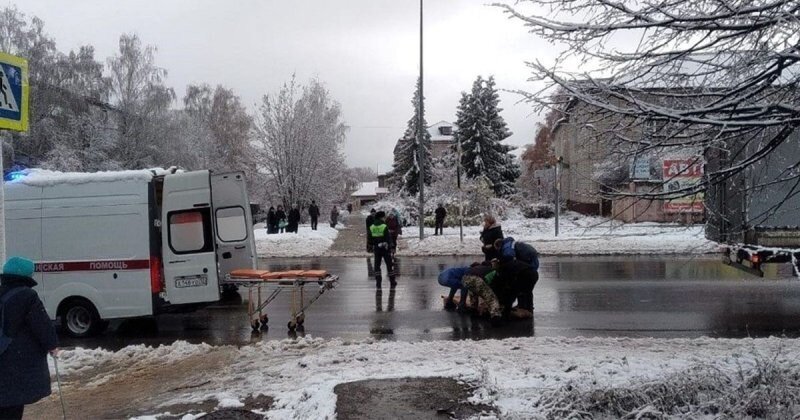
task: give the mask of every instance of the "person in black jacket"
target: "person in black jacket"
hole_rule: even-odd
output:
[[[504,238],[501,226],[492,215],[489,215],[484,216],[483,230],[480,235],[481,240],[483,245],[482,250],[485,256],[485,260],[489,261],[500,258],[500,253],[494,246],[496,240]]]
[[[313,230],[317,230],[318,220],[320,213],[320,208],[316,205],[315,200],[312,200],[311,204],[308,209],[308,213],[310,217],[311,229]]]
[[[434,235],[443,234],[443,227],[447,212],[443,205],[442,206],[441,202],[435,210],[435,231]]]
[[[37,284],[31,277],[34,271],[34,262],[23,258],[13,256],[5,263],[0,280],[0,301],[7,300],[3,306],[3,323],[0,327],[4,335],[13,339],[6,350],[0,354],[0,408],[0,419],[21,419],[25,405],[31,404],[51,394],[50,374],[46,358],[49,351],[55,357],[58,351],[58,342],[55,330],[41,300],[32,288]]]
[[[300,212],[299,208],[296,203],[289,212],[288,221],[287,232],[291,232],[298,233],[298,229],[300,220]]]
[[[276,212],[274,207],[272,205],[269,209],[267,216],[267,234],[274,234],[278,232],[278,221]]]
[[[373,224],[375,217],[376,211],[373,207],[366,219],[367,247],[367,252],[373,252],[373,249],[370,229]]]

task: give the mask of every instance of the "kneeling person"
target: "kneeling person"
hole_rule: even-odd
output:
[[[440,285],[451,288],[449,294],[444,303],[445,309],[451,310],[457,307],[454,301],[456,291],[461,290],[458,306],[459,311],[465,310],[468,293],[468,289],[463,280],[464,276],[468,274],[470,270],[469,266],[465,267],[455,267],[446,269],[439,274],[438,281]]]

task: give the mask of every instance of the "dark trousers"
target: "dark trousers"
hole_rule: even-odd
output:
[[[381,265],[382,261],[385,262],[387,269],[387,273],[389,277],[391,286],[394,286],[396,282],[392,258],[389,248],[383,249],[384,248],[374,247],[374,274],[377,282],[377,286],[380,287],[382,282]]]
[[[435,222],[435,235],[442,234],[443,234],[443,229],[444,219],[436,219]]]
[[[318,221],[318,217],[316,216],[311,216],[311,229],[313,230],[317,230]]]
[[[18,405],[20,406],[4,407],[0,407],[0,420],[18,420],[22,419],[24,410],[24,405]]]
[[[533,311],[534,306],[533,301],[533,290],[538,280],[538,272],[532,269],[523,271],[521,274],[524,278],[518,279],[516,294],[517,302],[517,306],[522,309]]]

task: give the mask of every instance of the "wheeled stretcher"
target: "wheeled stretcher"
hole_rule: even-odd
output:
[[[338,283],[339,277],[322,270],[294,270],[279,272],[272,272],[264,270],[241,269],[233,271],[224,278],[223,283],[248,288],[248,315],[250,324],[254,331],[268,328],[269,317],[266,308],[281,292],[287,289],[291,291],[291,317],[287,324],[288,330],[304,329],[305,311],[328,290],[335,288]],[[310,298],[306,301],[306,286],[315,284],[318,286],[316,293],[312,293]]]

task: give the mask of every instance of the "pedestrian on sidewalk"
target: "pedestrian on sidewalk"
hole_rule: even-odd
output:
[[[385,213],[381,211],[375,214],[374,221],[370,229],[370,238],[371,236],[374,252],[374,273],[376,281],[376,288],[380,289],[382,287],[381,260],[385,261],[390,282],[390,287],[393,289],[397,285],[396,281],[391,253],[392,241],[388,227],[384,221]]]
[[[331,211],[330,216],[330,224],[331,228],[335,228],[338,223],[339,213],[338,207],[334,205]]]
[[[274,234],[278,232],[278,221],[276,212],[274,207],[272,205],[269,209],[267,216],[267,234]]]
[[[373,248],[371,234],[371,228],[373,224],[375,218],[376,210],[372,208],[369,215],[367,216],[366,221],[367,252],[373,252]]]
[[[443,227],[447,212],[442,203],[439,203],[435,211],[435,231],[434,235],[443,234]]]
[[[308,213],[310,217],[311,229],[313,230],[317,230],[318,220],[320,213],[319,207],[316,205],[315,200],[312,200],[311,204],[308,209]]]
[[[501,226],[497,221],[494,216],[488,214],[484,216],[483,225],[483,230],[480,235],[480,239],[483,245],[482,250],[485,256],[485,261],[489,262],[500,257],[499,253],[494,246],[495,241],[504,237]]]
[[[51,394],[50,374],[46,358],[49,351],[56,358],[58,351],[58,340],[55,330],[39,296],[32,288],[38,284],[32,278],[35,264],[26,258],[12,257],[4,264],[0,282],[0,321],[0,343],[5,342],[7,346],[0,344],[0,419],[22,419],[25,404],[32,404]]]
[[[295,204],[289,212],[288,221],[287,232],[292,233],[298,233],[299,228],[300,216],[300,212],[298,204]]]
[[[287,226],[286,213],[285,213],[282,205],[278,205],[276,212],[277,223],[277,227],[279,229],[275,232],[281,233],[284,233],[284,230]]]
[[[390,213],[387,218],[386,222],[389,229],[390,235],[392,239],[392,247],[391,252],[393,259],[395,255],[397,248],[399,235],[402,235],[402,228],[400,223],[397,217],[392,213]]]

